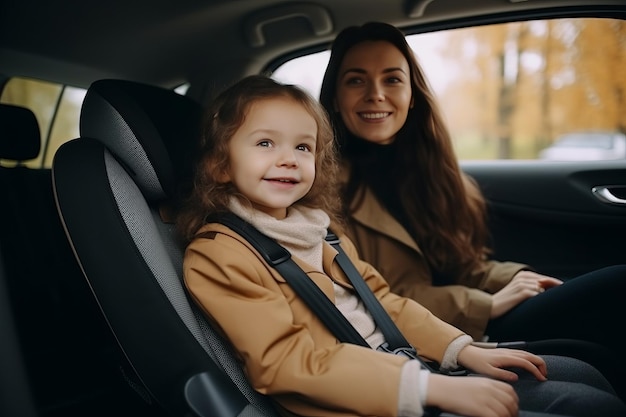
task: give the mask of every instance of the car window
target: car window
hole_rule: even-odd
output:
[[[46,81],[17,77],[13,77],[7,82],[0,96],[0,102],[25,107],[33,111],[38,121],[41,133],[42,143],[40,154],[36,159],[24,162],[29,168],[50,168],[55,153],[62,144],[79,136],[79,122],[81,105],[86,93],[86,89],[69,86]],[[190,86],[185,82],[173,90],[179,94],[184,95]]]
[[[590,159],[590,154],[581,153],[544,152],[565,135],[575,134],[585,142],[598,140],[606,146],[606,140],[598,137],[595,132],[618,133],[626,128],[626,78],[622,75],[626,62],[626,26],[620,20],[599,18],[569,18],[518,22],[411,35],[407,37],[438,98],[452,135],[458,159]],[[300,85],[318,98],[322,79],[329,57],[329,51],[289,61],[277,68],[272,75],[275,79]],[[613,144],[613,152],[596,153],[594,159],[626,158],[626,151]]]
[[[42,142],[40,155],[35,159],[24,163],[31,168],[50,168],[54,154],[61,144],[79,136],[79,116],[81,104],[86,93],[85,89],[39,80],[18,77],[9,79],[2,91],[0,102],[25,107],[33,111],[39,124]]]

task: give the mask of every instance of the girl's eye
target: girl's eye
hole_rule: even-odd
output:
[[[309,152],[311,152],[311,147],[309,145],[303,144],[299,144],[301,145],[296,146],[296,149],[300,151]]]
[[[271,141],[267,140],[262,140],[257,143],[257,146],[264,147],[271,147],[272,145]]]

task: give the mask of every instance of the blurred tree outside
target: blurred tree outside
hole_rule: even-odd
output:
[[[452,133],[459,157],[463,159],[535,159],[540,150],[552,143],[559,135],[567,132],[595,130],[626,131],[626,78],[623,74],[626,63],[626,22],[608,19],[559,19],[554,20],[530,21],[438,32],[447,38],[440,51],[448,66],[458,66],[453,71],[455,76],[438,95]]]

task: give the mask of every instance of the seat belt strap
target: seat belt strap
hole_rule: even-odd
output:
[[[292,259],[290,252],[275,241],[262,233],[253,226],[233,213],[226,213],[218,217],[217,221],[227,226],[247,240],[261,255],[267,263],[274,267],[304,301],[331,332],[342,342],[355,344],[370,348],[370,346],[327,296]],[[432,372],[438,372],[435,368],[418,356],[414,347],[407,341],[356,269],[348,257],[340,246],[338,237],[329,231],[326,239],[338,252],[337,260],[373,318],[375,322],[385,337],[386,343],[376,349],[398,355],[402,355],[419,361],[423,368]]]
[[[411,347],[410,343],[407,341],[375,295],[367,285],[363,278],[340,245],[340,240],[335,234],[329,231],[325,240],[334,247],[338,254],[336,259],[339,265],[346,275],[376,323],[383,333],[388,344],[389,349],[393,351],[400,348]]]
[[[370,347],[364,339],[326,295],[291,258],[291,253],[272,239],[263,234],[250,224],[232,213],[227,213],[219,217],[217,221],[227,226],[247,240],[260,254],[268,264],[275,268],[329,330],[342,342]]]
[[[376,324],[384,335],[386,342],[377,348],[379,350],[398,355],[403,355],[419,361],[424,369],[428,370],[435,373],[439,372],[434,365],[434,363],[425,361],[418,355],[416,350],[403,335],[397,326],[365,281],[341,246],[339,238],[329,230],[325,240],[334,247],[338,254],[336,259],[340,267],[348,278],[357,293],[372,316]]]

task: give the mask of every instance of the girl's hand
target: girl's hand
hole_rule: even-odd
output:
[[[513,417],[518,415],[518,398],[511,385],[488,378],[471,376],[463,377],[453,377],[436,374],[432,374],[429,378],[426,406],[434,406],[444,411],[470,417]]]
[[[492,308],[490,318],[496,318],[501,316],[523,301],[529,298],[541,293],[545,290],[562,284],[562,280],[528,271],[519,271],[513,278],[504,288],[494,294],[492,298]]]
[[[462,349],[458,356],[457,360],[459,364],[479,374],[506,381],[512,382],[518,380],[518,375],[505,368],[514,368],[523,369],[531,373],[538,381],[546,381],[547,371],[545,361],[540,357],[529,352],[523,350],[500,348],[490,349],[469,345]]]

